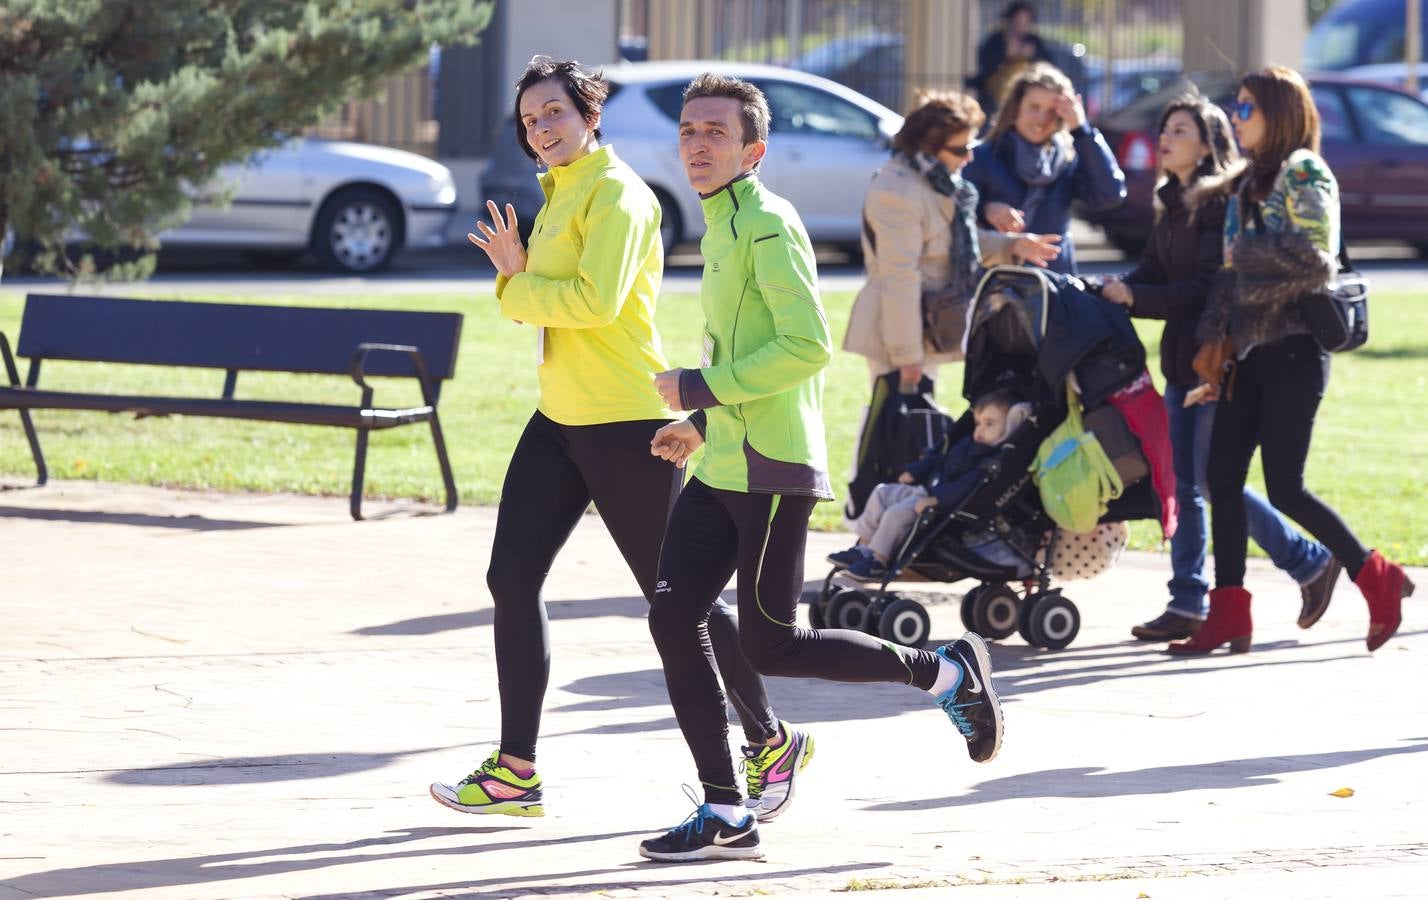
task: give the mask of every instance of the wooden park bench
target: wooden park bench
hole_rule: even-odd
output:
[[[26,296],[17,353],[31,361],[22,385],[8,339],[0,332],[0,351],[11,384],[0,384],[0,409],[18,410],[42,486],[49,475],[30,410],[57,409],[133,412],[141,417],[177,414],[355,428],[356,452],[350,500],[351,517],[360,520],[365,461],[370,431],[423,422],[429,423],[444,484],[448,512],[457,508],[457,492],[437,412],[441,381],[453,378],[462,318],[453,313],[226,304],[33,294]],[[43,361],[61,360],[222,369],[227,372],[221,397],[132,396],[109,392],[51,391],[37,387]],[[362,394],[354,406],[235,398],[236,379],[241,371],[350,375]],[[424,405],[407,408],[375,407],[368,376],[412,377],[419,382]]]

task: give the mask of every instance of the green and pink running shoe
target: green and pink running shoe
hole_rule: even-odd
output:
[[[746,779],[748,797],[745,806],[761,822],[768,822],[780,815],[790,806],[793,799],[796,778],[807,766],[814,754],[814,742],[809,734],[780,720],[780,729],[785,739],[777,748],[743,746],[744,759],[742,764]]]

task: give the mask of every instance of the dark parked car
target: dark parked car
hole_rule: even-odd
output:
[[[1305,67],[1317,71],[1336,71],[1364,65],[1403,63],[1406,39],[1406,0],[1339,0],[1315,23],[1305,40]],[[1419,3],[1422,11],[1422,46],[1428,47],[1428,0],[1413,0]]]
[[[1428,254],[1428,106],[1416,97],[1388,86],[1358,82],[1335,76],[1311,75],[1308,80],[1322,120],[1322,151],[1340,186],[1344,235],[1349,241],[1403,240]],[[1153,221],[1152,195],[1158,152],[1158,136],[1154,133],[1161,111],[1173,99],[1193,86],[1215,103],[1228,107],[1233,101],[1239,80],[1228,73],[1193,74],[1159,92],[1142,97],[1096,121],[1127,176],[1127,203],[1114,211],[1087,216],[1105,229],[1110,242],[1127,253],[1139,254]]]

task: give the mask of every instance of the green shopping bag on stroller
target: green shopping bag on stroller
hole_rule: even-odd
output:
[[[1107,510],[1109,502],[1120,496],[1125,487],[1114,466],[1093,433],[1087,430],[1083,423],[1080,398],[1067,380],[1067,417],[1041,444],[1032,467],[1034,483],[1038,486],[1044,510],[1059,527],[1078,534],[1093,531]]]

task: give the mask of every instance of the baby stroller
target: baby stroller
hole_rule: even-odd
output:
[[[1030,645],[1059,650],[1073,642],[1081,623],[1077,606],[1050,582],[1061,531],[1045,510],[1031,470],[1043,441],[1068,416],[1066,381],[1073,378],[1086,411],[1085,422],[1112,460],[1125,488],[1100,519],[1105,523],[1144,518],[1161,519],[1165,484],[1152,485],[1150,461],[1109,398],[1146,375],[1144,349],[1123,310],[1087,293],[1076,279],[1018,267],[995,267],[985,274],[968,308],[963,396],[970,401],[997,388],[1010,387],[1032,404],[1032,414],[980,466],[980,484],[955,509],[931,508],[922,514],[878,585],[852,583],[834,567],[810,605],[811,626],[860,629],[906,646],[920,646],[930,635],[930,619],[921,602],[890,589],[892,582],[911,579],[950,583],[972,578],[980,582],[963,596],[960,613],[964,626],[986,638],[1002,639],[1017,631]],[[975,424],[971,409],[947,425],[944,447],[970,434]]]

